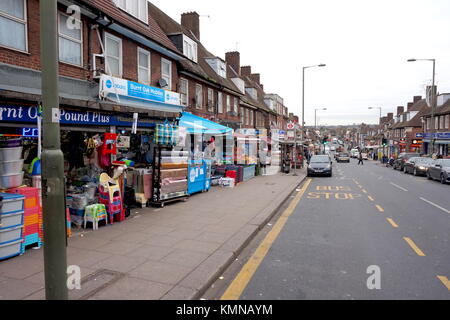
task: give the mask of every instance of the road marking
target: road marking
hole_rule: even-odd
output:
[[[444,287],[445,285],[450,292],[450,281],[447,277],[443,276],[437,276],[437,277],[444,285]]]
[[[376,205],[376,208],[381,212],[385,212],[385,211],[380,205]]]
[[[368,192],[364,189],[362,189],[362,192],[367,194]]]
[[[238,300],[261,263],[267,254],[272,245],[282,230],[288,219],[294,211],[310,184],[312,180],[308,179],[301,190],[283,213],[274,226],[272,230],[268,233],[263,241],[256,250],[249,260],[244,266],[222,296],[220,300]]]
[[[390,182],[390,184],[403,191],[407,192],[408,190],[392,182]]]
[[[368,195],[368,199],[373,202],[375,201],[373,197],[369,196]]]
[[[450,211],[430,201],[426,199],[421,197],[420,199],[432,205],[449,214],[450,214]]]
[[[388,222],[395,228],[398,228],[399,227],[395,222],[393,219],[389,218],[387,218]]]
[[[425,255],[412,240],[413,239],[407,238],[409,237],[404,237],[404,239],[416,253],[418,255],[424,257]]]

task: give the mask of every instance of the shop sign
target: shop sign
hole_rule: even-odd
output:
[[[105,75],[102,74],[100,82],[100,97],[111,94],[133,98],[137,99],[146,100],[169,104],[176,105],[180,105],[180,94],[175,92],[165,90],[126,80]]]
[[[415,136],[415,138],[419,138],[420,139],[424,137],[424,133],[416,133]]]
[[[133,122],[133,118],[122,117],[98,112],[86,111],[75,111],[60,109],[59,123],[64,124],[91,125],[102,126],[132,126]],[[36,123],[38,116],[38,106],[26,106],[4,105],[0,105],[0,121],[5,122],[15,122]],[[147,122],[139,121],[139,126],[144,127],[152,127],[155,125]]]
[[[450,139],[450,132],[442,132],[438,133],[424,133],[423,138],[426,139]]]

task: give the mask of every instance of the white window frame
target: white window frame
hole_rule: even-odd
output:
[[[24,53],[29,53],[28,48],[28,24],[27,19],[28,21],[27,14],[27,2],[26,0],[22,0],[24,4],[24,16],[23,20],[19,18],[10,15],[4,12],[0,11],[0,16],[13,21],[14,22],[20,23],[24,25],[25,33],[25,51],[15,48],[0,44],[0,47],[6,48],[12,50]]]
[[[122,78],[123,72],[123,48],[122,39],[111,34],[105,31],[104,36],[105,56],[105,68],[106,70],[109,75],[108,71],[111,72],[111,70],[107,70],[108,67],[106,66],[107,62],[108,55],[107,40],[108,38],[119,43],[119,75],[115,75],[118,76],[120,77],[118,78]],[[117,58],[113,56],[109,56],[115,59],[117,59]]]
[[[236,97],[234,97],[234,108],[233,108],[235,113],[237,114],[238,112],[238,98]]]
[[[448,115],[445,115],[445,127],[446,129],[450,129],[450,114],[446,114]]]
[[[183,35],[183,54],[189,59],[197,63],[198,61],[198,51],[197,44],[196,42],[185,35]],[[189,52],[189,50],[190,49],[193,51]]]
[[[179,88],[180,94],[180,98],[181,104],[185,106],[189,106],[189,82],[188,80],[184,78],[180,78],[180,90]],[[182,89],[182,83],[186,83],[186,92],[182,92],[181,87]],[[184,104],[182,99],[183,95],[186,96],[186,103]]]
[[[171,90],[172,88],[172,62],[169,60],[162,57],[161,60],[161,78],[163,78],[164,79],[168,82],[168,87],[163,89]],[[165,79],[165,75],[163,73],[163,64],[166,63],[169,65],[169,81],[166,80],[168,79]]]
[[[218,92],[218,113],[223,113],[223,96],[222,92]]]
[[[230,112],[231,112],[231,98],[228,94],[226,97],[226,101],[227,113]]]
[[[59,57],[59,52],[58,54],[58,58],[59,62],[70,65],[78,67],[83,67],[84,58],[83,55],[84,52],[83,47],[83,22],[80,20],[78,20],[81,29],[80,34],[80,40],[71,37],[66,35],[62,34],[59,29],[60,20],[60,16],[63,15],[69,18],[71,17],[69,15],[62,12],[58,11],[58,49],[59,47],[59,37],[61,37],[67,40],[81,44],[80,45],[80,49],[81,63],[80,65],[64,61],[61,61]]]
[[[195,105],[196,109],[202,109],[203,103],[203,86],[200,84],[196,84],[195,91],[196,103]],[[200,88],[200,91],[198,91],[198,88]]]
[[[138,47],[137,54],[137,60],[138,78],[138,82],[146,85],[150,86],[151,82],[151,55],[150,51],[144,49],[140,47]],[[139,74],[140,69],[147,69],[148,79],[148,83],[143,82],[142,83],[140,78],[139,80]],[[147,55],[148,59],[148,67],[146,68],[141,66],[140,63],[140,53]]]
[[[210,108],[214,108],[214,90],[212,88],[208,88],[207,96],[208,108],[208,109]],[[210,103],[211,101],[211,105],[210,107]]]
[[[114,0],[115,3],[117,7],[124,11],[128,14],[141,21],[148,25],[148,5],[147,0],[137,0],[137,6],[138,12],[137,16],[130,11],[130,0],[121,0],[123,1],[118,0]],[[145,5],[144,16],[140,16],[140,9],[142,4],[144,4]]]

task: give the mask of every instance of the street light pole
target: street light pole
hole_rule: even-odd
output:
[[[381,125],[382,110],[382,108],[380,107],[369,107],[368,109],[372,110],[373,109],[379,109],[380,111],[379,124]]]
[[[64,160],[60,145],[58,74],[57,1],[53,0],[42,0],[40,4],[40,26],[42,73],[42,92],[43,122],[42,131],[43,151],[41,156],[42,176],[42,193],[44,236],[45,241],[44,250],[44,260],[45,292],[47,300],[68,300],[67,278],[66,225],[65,197]]]

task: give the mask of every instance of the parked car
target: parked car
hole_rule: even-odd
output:
[[[363,160],[368,160],[368,156],[367,153],[362,153],[362,156]]]
[[[410,158],[415,157],[420,157],[420,154],[416,153],[401,153],[398,158],[394,161],[393,165],[393,169],[395,170],[400,169],[398,170],[403,171],[404,169],[404,165]]]
[[[343,162],[351,163],[350,162],[350,155],[347,153],[341,153],[337,156],[336,160],[338,163]]]
[[[353,158],[357,158],[359,157],[359,153],[358,149],[353,149],[349,152],[351,153],[351,157]]]
[[[337,160],[337,158],[340,154],[340,152],[336,152],[334,155],[335,160]]]
[[[429,168],[427,172],[427,178],[430,180],[437,180],[439,181],[443,184],[450,183],[450,159],[438,159],[433,161],[433,163]]]
[[[331,146],[330,149],[330,151],[334,152],[335,150],[336,152],[336,147],[335,146]]]
[[[426,176],[429,166],[433,164],[433,160],[431,158],[421,157],[413,157],[411,158],[405,162],[403,172],[412,174],[415,176]]]
[[[332,175],[332,163],[331,158],[327,155],[313,155],[308,163],[307,172],[307,176],[320,175],[325,175],[331,177]]]

